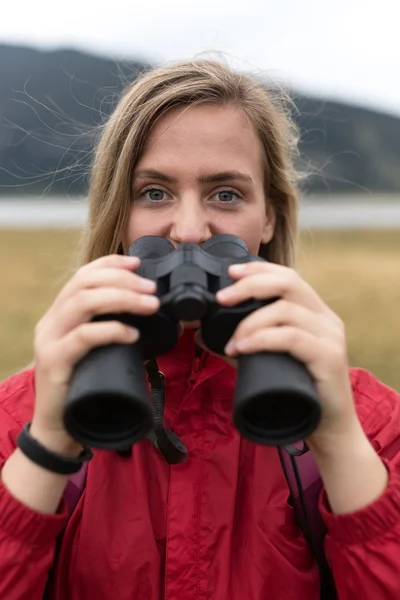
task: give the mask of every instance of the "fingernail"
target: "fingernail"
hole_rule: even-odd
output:
[[[141,301],[144,306],[151,308],[155,308],[159,306],[159,299],[155,296],[148,296],[145,295],[141,296]]]
[[[231,287],[227,287],[218,291],[216,295],[217,297],[217,299],[224,299],[229,298],[233,295],[232,292]]]
[[[236,274],[240,274],[246,271],[247,265],[245,264],[234,264],[229,267],[232,273]]]
[[[245,338],[241,338],[236,340],[236,350],[240,352],[246,350],[248,346],[248,340]]]
[[[156,291],[157,285],[156,287],[156,283],[152,280],[144,278],[142,278],[138,281],[140,281],[140,288],[144,291],[152,292]]]
[[[236,345],[234,340],[232,339],[230,340],[229,340],[224,349],[225,354],[230,355],[230,354],[234,354],[236,350]]]
[[[130,327],[129,335],[129,339],[133,342],[137,341],[139,338],[139,334],[140,336],[138,329],[134,328],[135,327]]]

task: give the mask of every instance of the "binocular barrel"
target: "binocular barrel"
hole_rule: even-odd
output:
[[[152,412],[148,397],[147,381],[139,352],[135,345],[115,344],[92,349],[77,365],[72,379],[64,412],[64,425],[69,434],[76,440],[89,447],[102,449],[115,450],[138,441],[143,438],[152,425]]]
[[[313,381],[304,365],[288,354],[269,352],[241,355],[238,361],[238,371],[233,410],[233,423],[242,436],[256,443],[264,445],[281,446],[303,440],[314,431],[321,418],[321,407]]]

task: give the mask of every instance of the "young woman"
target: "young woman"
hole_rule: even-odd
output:
[[[232,424],[232,399],[237,355],[262,351],[288,352],[305,364],[314,379],[323,409],[322,423],[306,441],[319,467],[324,487],[319,507],[328,530],[325,549],[340,600],[363,599],[395,600],[400,596],[400,407],[399,396],[362,369],[349,370],[343,323],[294,270],[298,194],[293,160],[296,148],[295,129],[267,90],[255,80],[210,60],[175,65],[145,74],[128,89],[104,129],[94,162],[90,191],[90,216],[85,238],[84,263],[60,293],[35,330],[35,367],[11,377],[0,388],[0,597],[6,600],[67,600],[200,599],[227,600],[318,600],[319,572],[288,500],[288,491],[276,448],[254,444],[240,437]],[[169,466],[160,451],[147,439],[133,446],[131,454],[97,450],[89,464],[85,490],[70,519],[63,495],[69,477],[42,467],[16,445],[22,427],[30,422],[29,436],[46,452],[73,462],[83,449],[63,428],[62,412],[73,367],[90,349],[107,343],[133,343],[141,333],[120,323],[91,321],[96,314],[125,312],[146,315],[156,312],[159,305],[154,284],[134,274],[140,260],[125,256],[131,243],[142,235],[161,235],[177,246],[185,242],[200,244],[219,232],[235,234],[245,240],[251,253],[258,253],[269,261],[230,269],[235,283],[218,294],[218,302],[228,307],[250,298],[281,298],[243,319],[221,357],[206,351],[196,332],[197,323],[183,323],[184,331],[173,351],[157,360],[166,382],[165,426],[174,431],[188,449],[187,461]]]

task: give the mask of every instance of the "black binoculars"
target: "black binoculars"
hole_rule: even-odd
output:
[[[140,339],[134,344],[113,344],[93,349],[75,366],[63,415],[65,428],[74,439],[90,447],[114,450],[130,445],[141,440],[152,426],[152,414],[143,362],[168,353],[175,345],[179,337],[180,321],[200,321],[202,340],[211,351],[221,354],[240,321],[257,309],[277,300],[273,298],[263,301],[250,300],[231,307],[224,307],[216,302],[216,292],[234,282],[227,272],[231,264],[264,260],[258,256],[250,255],[244,240],[232,235],[215,235],[201,247],[191,243],[184,243],[176,248],[166,239],[155,236],[146,236],[138,239],[129,249],[129,255],[140,257],[141,263],[138,274],[156,282],[160,308],[156,314],[149,316],[126,314],[96,316],[96,320],[118,320],[140,330]],[[287,353],[261,352],[239,356],[236,388],[233,403],[233,423],[241,435],[255,443],[276,446],[286,445],[304,439],[317,427],[321,417],[321,407],[312,378],[304,365]]]

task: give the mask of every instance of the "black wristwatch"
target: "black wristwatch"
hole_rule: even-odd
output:
[[[22,430],[17,439],[17,443],[19,448],[23,453],[26,456],[36,464],[54,473],[66,475],[70,475],[79,471],[84,463],[92,459],[93,455],[90,449],[85,447],[82,451],[79,456],[75,458],[67,457],[49,450],[43,446],[34,438],[30,434],[30,429],[31,423],[27,423]]]

